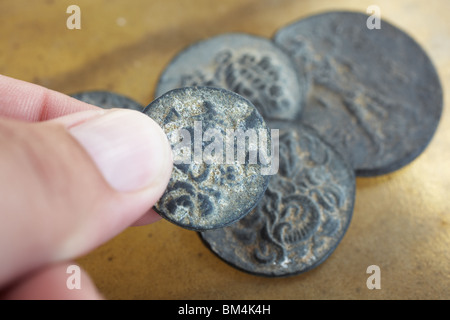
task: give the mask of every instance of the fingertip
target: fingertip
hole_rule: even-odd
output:
[[[142,226],[154,223],[158,221],[162,218],[154,209],[150,209],[149,211],[142,216],[132,224],[133,227],[140,226]]]
[[[69,128],[71,134],[90,155],[108,183],[115,189],[122,192],[132,192],[157,185],[164,190],[168,182],[172,169],[171,149],[166,136],[162,129],[155,121],[143,114],[136,111],[128,110],[114,109]]]

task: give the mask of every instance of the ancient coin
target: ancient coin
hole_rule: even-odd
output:
[[[243,96],[253,103],[265,119],[290,119],[297,118],[300,114],[305,95],[306,83],[296,72],[292,60],[270,40],[262,37],[239,33],[219,35],[196,43],[190,46],[177,55],[164,70],[160,78],[155,95],[158,96],[174,88],[193,86],[208,86],[225,88]]]
[[[87,91],[76,93],[71,95],[72,97],[87,103],[106,109],[117,108],[121,108],[142,111],[144,107],[138,103],[130,98],[113,92],[107,91]]]
[[[270,156],[271,136],[266,124],[256,108],[246,99],[230,91],[218,88],[200,87],[190,87],[171,90],[158,98],[145,108],[144,112],[158,123],[166,133],[171,144],[174,156],[174,167],[171,179],[164,194],[155,206],[155,210],[163,217],[179,226],[192,230],[205,230],[223,227],[245,216],[259,201],[267,187],[271,172]]]
[[[291,56],[300,72],[310,74],[309,95],[302,114],[302,121],[316,129],[329,143],[335,146],[354,167],[357,175],[370,176],[388,173],[398,169],[414,160],[426,147],[434,134],[440,119],[443,105],[442,88],[436,71],[430,59],[418,43],[403,31],[383,20],[380,29],[368,28],[368,16],[362,13],[348,12],[327,12],[300,20],[280,29],[274,36],[275,43]]]
[[[317,266],[327,259],[338,245],[346,232],[352,217],[355,195],[355,179],[354,172],[341,155],[321,139],[315,131],[304,126],[269,123],[271,128],[279,128],[279,172],[271,178],[265,194],[261,201],[250,214],[228,227],[199,233],[205,244],[219,257],[234,267],[252,274],[270,277],[279,277],[295,275],[305,272]]]

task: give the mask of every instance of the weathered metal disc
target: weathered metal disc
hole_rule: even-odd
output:
[[[270,170],[265,171],[266,165],[260,161],[260,138],[270,139],[270,133],[263,119],[256,109],[249,101],[234,93],[223,89],[203,87],[191,87],[172,90],[158,98],[145,108],[144,113],[156,121],[165,131],[174,151],[174,167],[171,179],[165,192],[154,208],[160,215],[179,226],[193,230],[205,230],[223,227],[245,216],[261,198],[268,185]],[[241,139],[228,136],[230,132],[239,133],[256,132],[258,139]],[[232,142],[232,149],[227,149],[228,142]],[[254,157],[254,150],[258,151],[258,158]]]
[[[355,181],[354,172],[334,149],[323,141],[314,131],[303,126],[277,123],[269,123],[270,128],[280,128],[279,147],[280,162],[278,174],[272,177],[264,197],[254,210],[241,220],[223,229],[201,232],[200,235],[206,245],[217,255],[232,266],[252,274],[271,277],[291,276],[305,272],[319,265],[334,251],[346,232],[352,217],[355,195]]]
[[[125,96],[115,93],[107,91],[88,91],[76,93],[71,95],[72,97],[82,101],[105,109],[118,108],[130,109],[139,111],[143,111],[143,106],[131,99]]]
[[[155,95],[159,96],[172,89],[181,87],[194,86],[208,86],[225,88],[243,96],[253,103],[265,119],[290,119],[298,117],[305,99],[306,89],[306,81],[296,73],[294,64],[288,56],[274,44],[271,40],[257,36],[239,33],[220,35],[195,43],[178,54],[170,63],[163,72],[160,78]]]
[[[357,175],[369,176],[389,173],[409,163],[423,151],[430,141],[439,123],[443,105],[442,90],[436,70],[424,50],[407,34],[382,19],[380,29],[369,29],[367,25],[368,15],[352,12],[329,12],[305,18],[280,29],[274,36],[275,43],[292,57],[300,73],[310,74],[309,97],[302,114],[302,121],[315,129],[347,159],[355,169]]]

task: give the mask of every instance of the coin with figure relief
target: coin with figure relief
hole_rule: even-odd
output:
[[[370,176],[388,173],[398,169],[414,160],[426,147],[432,138],[439,123],[443,106],[442,88],[436,71],[429,57],[419,44],[403,31],[384,20],[380,21],[380,29],[366,27],[369,16],[361,13],[336,11],[307,17],[282,28],[273,36],[274,42],[293,59],[298,71],[310,75],[308,85],[309,95],[302,112],[302,122],[315,128],[324,139],[337,148],[355,169],[357,175]]]

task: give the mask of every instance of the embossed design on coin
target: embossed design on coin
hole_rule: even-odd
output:
[[[117,108],[121,108],[142,111],[144,107],[135,101],[125,96],[115,93],[107,91],[87,91],[76,93],[71,95],[72,97],[87,103],[106,109]]]
[[[369,176],[383,174],[396,170],[409,163],[423,151],[433,136],[440,119],[442,108],[442,91],[438,76],[432,63],[420,46],[404,32],[384,21],[381,29],[370,30],[366,26],[367,15],[353,12],[330,12],[303,19],[279,30],[274,37],[274,41],[293,58],[299,71],[310,74],[310,93],[302,115],[301,121],[315,128],[330,144],[334,145],[353,166],[357,174]]]
[[[263,150],[267,156],[271,151],[261,149],[261,143],[264,138],[270,139],[270,133],[263,119],[256,109],[249,101],[234,93],[223,89],[202,87],[189,87],[170,91],[152,102],[144,112],[162,126],[167,135],[174,151],[174,167],[171,179],[165,192],[154,208],[164,218],[178,225],[191,230],[206,230],[226,226],[241,218],[250,212],[263,195],[267,187],[270,175],[265,174],[264,169],[271,165],[269,160],[265,163],[258,161],[262,154],[258,153],[256,157],[254,152]],[[250,138],[250,133],[261,134],[255,139]],[[271,140],[266,147],[270,150]],[[230,142],[233,148],[228,148]],[[242,158],[238,158],[242,151]]]
[[[223,229],[201,232],[200,236],[207,246],[222,259],[238,269],[257,275],[273,277],[294,275],[310,270],[324,261],[335,249],[343,237],[351,221],[355,196],[355,179],[353,171],[339,154],[327,144],[313,131],[307,127],[290,125],[279,123],[268,123],[273,128],[280,128],[279,146],[280,164],[278,175],[273,176],[262,200],[252,212],[236,223]]]
[[[241,95],[250,100],[260,112],[265,119],[291,119],[299,117],[306,91],[306,81],[296,74],[294,65],[290,58],[269,40],[264,38],[243,34],[225,34],[201,41],[187,48],[176,56],[162,74],[156,92],[156,96],[161,95],[167,91],[175,88],[193,86],[208,86],[225,88]]]

